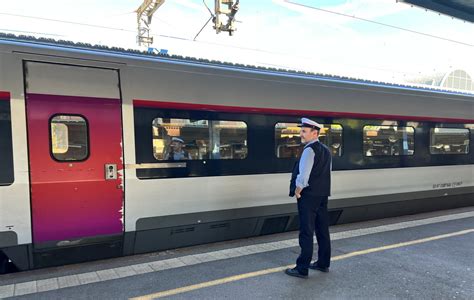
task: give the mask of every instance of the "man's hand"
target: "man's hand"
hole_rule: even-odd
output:
[[[295,191],[295,195],[297,199],[301,198],[301,194],[302,190],[300,187],[296,187]]]

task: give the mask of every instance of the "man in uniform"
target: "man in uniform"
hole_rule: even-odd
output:
[[[192,160],[191,156],[187,151],[183,149],[184,143],[184,141],[180,138],[176,137],[172,137],[170,145],[170,149],[171,149],[164,159],[167,160],[175,160],[173,161],[182,160]]]
[[[292,175],[290,186],[290,197],[296,196],[297,202],[300,225],[299,234],[299,244],[301,248],[301,253],[296,262],[296,267],[284,270],[287,275],[303,278],[308,278],[308,269],[318,270],[322,272],[329,272],[331,251],[329,229],[329,220],[327,208],[328,202],[328,196],[330,196],[331,166],[332,162],[331,154],[328,148],[318,140],[319,132],[323,127],[321,124],[306,118],[302,118],[299,127],[301,127],[300,136],[302,142],[305,146],[299,160],[295,165]],[[313,252],[313,235],[315,231],[318,244],[318,260],[311,264]]]

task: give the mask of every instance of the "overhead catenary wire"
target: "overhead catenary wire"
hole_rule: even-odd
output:
[[[80,22],[69,21],[42,17],[18,14],[0,12],[0,15],[4,15],[14,17],[26,18],[46,21],[51,22],[56,22],[80,26],[84,26],[124,32],[136,34],[136,30],[99,25]],[[256,48],[244,47],[214,42],[195,40],[188,38],[171,35],[155,34],[150,35],[152,36],[184,41],[204,44],[251,51],[276,55],[288,55],[288,53],[283,52],[273,51]],[[358,17],[347,15],[340,13],[295,3],[288,0],[283,0],[286,2],[291,4],[304,6],[311,9],[321,10],[326,12],[346,16],[344,17],[358,18]],[[16,32],[23,33],[37,34],[53,36],[59,36],[63,37],[65,36],[51,33],[22,31],[16,31]],[[391,27],[393,26],[361,18],[359,19],[385,25]],[[452,42],[456,42],[456,41],[451,40],[440,37],[432,36],[443,40]],[[457,42],[458,43],[472,47],[474,45],[461,42]],[[5,29],[5,31],[15,32],[14,30]],[[301,57],[299,58],[310,59],[306,57]],[[373,70],[378,68],[369,68]]]
[[[474,45],[464,42],[446,38],[401,27],[371,20],[355,16],[320,8],[299,3],[288,0],[282,0],[289,4],[307,8],[337,15],[355,19],[371,23],[396,29],[437,39],[459,44],[470,47],[474,47]],[[45,21],[56,22],[74,25],[91,27],[117,31],[136,33],[136,30],[127,29],[86,23],[70,21],[48,18],[33,16],[18,14],[0,12],[1,15],[41,20]],[[272,51],[264,50],[256,48],[251,48],[235,46],[212,42],[198,41],[194,38],[192,39],[170,35],[152,34],[152,36],[161,37],[172,39],[216,45],[234,48],[238,49],[255,51],[260,52],[274,54],[286,54],[284,53],[279,53]]]
[[[408,29],[403,28],[366,19],[341,13],[293,2],[289,0],[283,0],[287,3],[312,9],[319,10],[324,12],[352,18],[385,26],[401,30],[404,30],[409,32],[443,40],[446,41],[461,44],[467,46],[473,47],[474,45],[441,37],[423,33]],[[124,32],[136,33],[135,29],[130,29],[113,27],[87,23],[70,21],[48,18],[33,16],[18,14],[0,12],[0,15],[5,15],[7,16],[34,19],[52,22],[56,22],[80,26],[84,26]],[[204,44],[219,46],[237,49],[246,50],[270,54],[281,55],[288,55],[288,53],[267,50],[256,48],[251,48],[206,41],[200,41],[196,40],[197,36],[193,39],[171,35],[156,34],[152,34],[152,36],[160,37],[177,40],[193,42]],[[58,35],[50,33],[30,32],[25,31],[22,33],[40,34],[54,36],[65,36],[63,35]]]
[[[443,37],[410,29],[397,26],[367,19],[364,18],[333,11],[316,7],[287,0],[282,0],[289,4],[306,8],[332,14],[354,19],[391,28],[412,33],[414,34],[423,35],[423,36],[442,40],[463,45],[471,47],[474,47],[474,44],[471,44],[464,42]]]
[[[0,15],[5,15],[9,16],[41,20],[46,21],[63,23],[75,25],[80,26],[85,26],[95,28],[99,28],[124,32],[128,32],[136,34],[136,30],[106,26],[77,22],[68,21],[55,19],[24,15],[17,14],[5,13],[0,12]],[[259,52],[271,54],[287,55],[287,53],[283,53],[255,48],[242,47],[238,46],[224,44],[220,43],[194,40],[189,38],[170,35],[156,34],[151,34],[151,36],[168,38],[172,39],[193,42],[205,44],[214,45],[232,48]]]
[[[17,30],[8,29],[4,28],[0,28],[0,32],[10,32],[21,33],[32,34],[43,35],[59,37],[64,37],[64,35],[50,33],[40,32],[29,31]]]
[[[113,30],[125,32],[136,33],[135,30],[100,25],[69,21],[55,19],[24,15],[7,13],[0,12],[0,15],[5,15],[9,16],[36,19],[52,22],[56,22],[96,28],[100,28],[109,30]],[[205,41],[195,41],[189,38],[170,35],[154,34],[151,36],[161,37],[178,40],[194,42],[225,47],[253,51],[271,54],[282,55],[288,55],[289,53],[280,52],[265,50],[254,48],[242,47],[231,45]],[[3,30],[7,31],[25,33],[37,34],[53,36],[61,36],[63,37],[68,35],[60,35],[52,33],[38,32],[25,31],[5,29]],[[384,69],[363,66],[368,69],[380,70],[384,71]],[[288,70],[292,70],[293,68],[288,67],[280,66]],[[405,74],[411,72],[399,72],[395,71],[395,73],[401,73]],[[300,57],[298,58],[311,59],[311,57]],[[469,46],[473,46],[474,45],[462,43]],[[393,70],[388,70],[392,72],[393,74]],[[2,30],[0,28],[0,33]]]
[[[85,23],[77,22],[48,18],[33,16],[24,15],[18,14],[6,13],[0,12],[0,15],[4,15],[14,17],[19,17],[33,19],[41,20],[45,21],[56,22],[75,25],[91,27],[98,28],[113,30],[128,31],[133,32],[130,30],[124,29],[106,26],[94,24],[89,24]]]
[[[199,35],[204,29],[211,20],[216,18],[216,17],[212,12],[208,6],[205,1],[207,0],[203,0],[203,3],[205,7],[206,7],[210,14],[210,17],[205,23],[195,36],[193,40],[193,41],[197,41],[196,40]]]

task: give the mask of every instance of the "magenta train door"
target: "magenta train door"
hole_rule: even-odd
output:
[[[41,243],[79,240],[123,234],[123,175],[121,104],[117,71],[111,70],[28,62],[25,64],[26,100],[28,131],[28,143],[30,170],[33,241],[37,244]]]

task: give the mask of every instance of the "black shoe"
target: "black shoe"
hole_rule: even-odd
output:
[[[317,265],[317,262],[313,262],[315,263],[310,264],[309,268],[311,269],[320,271],[325,273],[329,272],[329,268],[327,267],[321,267]]]
[[[308,273],[306,273],[306,274],[300,271],[295,267],[296,268],[291,269],[289,268],[285,270],[285,274],[288,274],[286,275],[302,278],[308,278]]]

